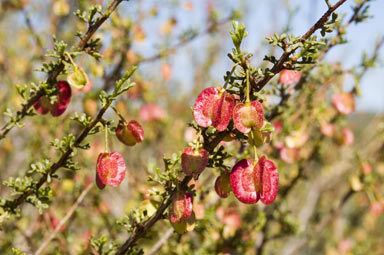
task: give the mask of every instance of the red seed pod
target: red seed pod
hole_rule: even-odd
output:
[[[301,76],[301,72],[297,72],[293,70],[283,69],[280,73],[279,82],[283,84],[288,85],[298,82]]]
[[[125,176],[126,171],[126,167],[124,159],[120,153],[116,152],[109,153],[100,153],[97,160],[96,171],[96,183],[99,188],[102,189],[107,185],[109,185],[113,187],[117,187],[123,180]]]
[[[235,126],[240,132],[245,133],[245,134],[250,132],[252,128],[256,129],[260,129],[263,125],[263,108],[262,104],[258,101],[253,101],[251,104],[247,105],[247,103],[240,103],[236,105],[233,111],[233,118]]]
[[[265,156],[262,156],[254,168],[254,178],[255,188],[259,195],[260,199],[264,204],[268,204],[272,203],[275,199],[277,194],[279,179],[278,172],[276,167],[272,161],[265,159]]]
[[[205,168],[208,163],[209,157],[209,153],[204,149],[199,150],[201,151],[196,151],[191,147],[187,147],[183,150],[181,158],[181,163],[183,171],[186,175],[194,175],[194,177],[198,176]]]
[[[130,122],[125,125],[122,120],[120,121],[116,129],[116,135],[119,140],[123,143],[128,146],[132,146],[143,141],[144,137],[144,133],[143,129],[140,124],[136,121],[135,120],[131,120]]]
[[[249,204],[254,204],[259,200],[259,196],[255,188],[253,173],[253,169],[254,169],[252,161],[248,159],[243,159],[236,163],[236,165],[234,166],[230,175],[230,183],[234,194],[238,200],[244,203]]]
[[[340,93],[342,94],[337,94],[333,95],[332,100],[332,102],[337,111],[341,114],[348,114],[352,113],[355,109],[355,101],[354,97],[352,93]]]
[[[179,222],[184,218],[188,218],[191,216],[193,209],[192,211],[193,205],[193,197],[191,193],[186,193],[183,191],[178,191],[173,195],[172,199],[172,203],[170,209],[170,218],[171,222]]]
[[[193,115],[196,122],[199,126],[203,127],[207,127],[211,126],[215,127],[218,131],[222,131],[226,129],[231,118],[232,112],[234,105],[234,96],[226,93],[221,87],[210,87],[203,90],[198,96],[195,102],[194,107]]]
[[[69,84],[65,81],[60,81],[55,85],[59,88],[59,92],[58,92],[56,101],[52,104],[51,103],[49,97],[45,96],[40,97],[40,99],[33,105],[36,111],[43,115],[48,113],[49,111],[54,117],[59,116],[64,113],[70,101],[71,95],[71,89]]]
[[[179,221],[173,222],[171,220],[171,224],[175,231],[180,234],[185,234],[183,233],[188,232],[193,231],[193,230],[195,226],[196,217],[194,212],[192,212],[191,216],[187,218],[183,218]]]
[[[231,191],[230,177],[229,173],[223,172],[222,172],[220,176],[218,176],[215,182],[215,190],[219,197],[224,198],[228,197]]]

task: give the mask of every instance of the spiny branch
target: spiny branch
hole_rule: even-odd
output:
[[[95,23],[88,27],[87,31],[84,35],[81,40],[76,47],[81,51],[83,51],[88,47],[88,43],[91,38],[94,34],[99,28],[109,17],[112,13],[123,0],[114,0],[107,9],[105,14],[98,20]],[[39,89],[36,94],[31,97],[16,114],[16,123],[20,122],[24,117],[28,115],[29,110],[45,93],[43,89]],[[64,69],[64,63],[60,63],[55,69],[50,72],[48,77],[46,81],[49,85],[55,82],[57,78]],[[13,121],[9,121],[1,128],[0,135],[0,140],[4,138],[15,125]]]
[[[253,86],[253,87],[256,91],[260,91],[272,78],[284,68],[284,64],[289,58],[289,56],[293,53],[285,51],[279,59],[276,64],[274,64],[270,71],[272,75],[267,75],[263,78],[256,82]],[[330,7],[327,11],[309,30],[301,37],[301,41],[305,41],[317,30],[323,27],[333,12],[347,0],[340,0],[334,5]]]

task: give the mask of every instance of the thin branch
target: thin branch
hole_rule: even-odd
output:
[[[182,40],[178,42],[174,45],[166,49],[161,50],[157,53],[152,56],[141,58],[136,62],[132,64],[139,65],[145,63],[152,62],[174,53],[179,49],[188,44],[196,39],[212,32],[216,28],[227,23],[227,22],[231,20],[232,16],[223,19],[212,24],[205,29],[190,37]],[[114,77],[118,76],[120,72],[126,61],[126,53],[130,47],[126,46],[124,51],[122,51],[119,62],[117,64],[110,74],[105,76],[106,81],[103,89],[107,91],[111,88],[112,85],[111,81]]]
[[[205,29],[194,35],[186,39],[184,39],[180,41],[174,45],[169,48],[162,50],[156,54],[152,56],[140,59],[134,64],[138,64],[146,62],[151,62],[159,59],[170,54],[175,52],[175,51],[196,39],[200,37],[210,33],[219,26],[225,24],[232,19],[232,16],[228,16],[230,17],[225,18],[210,25]]]
[[[82,192],[75,202],[70,208],[64,217],[55,228],[54,230],[46,240],[45,240],[34,254],[34,255],[38,255],[42,254],[49,244],[56,236],[60,231],[60,230],[66,223],[74,213],[87,194],[91,189],[94,185],[91,181]]]
[[[255,91],[260,91],[272,78],[284,68],[284,64],[289,58],[289,56],[293,53],[291,52],[284,52],[277,62],[278,63],[274,64],[270,71],[272,75],[267,75],[263,78],[256,82],[253,86],[253,88],[257,90]],[[347,0],[339,0],[336,4],[329,8],[325,14],[301,37],[301,41],[306,41],[314,32],[322,27],[327,21],[330,16],[337,8],[343,4]]]
[[[35,191],[39,190],[43,184],[47,181],[48,176],[54,174],[59,168],[63,167],[72,153],[74,148],[80,145],[87,136],[92,129],[101,121],[103,115],[108,108],[110,104],[107,104],[100,110],[97,116],[90,125],[83,129],[81,133],[77,138],[74,143],[73,147],[64,152],[58,161],[57,161],[51,166],[49,171],[41,177],[39,181],[33,189],[29,189],[19,196],[16,200],[12,201],[9,209],[14,209],[20,205],[26,200],[28,196],[32,195]]]
[[[163,215],[166,209],[170,206],[172,199],[172,195],[176,192],[176,188],[169,194],[169,198],[162,202],[162,203],[157,210],[154,215],[153,215],[143,223],[136,226],[132,232],[130,236],[126,241],[120,248],[116,254],[117,255],[124,255],[130,248],[134,246],[137,240],[144,236],[149,229],[159,220],[163,218]],[[224,131],[218,134],[213,140],[209,141],[205,140],[204,145],[204,149],[211,153],[214,149],[226,135],[228,133]],[[181,182],[179,186],[180,189],[185,189],[192,178],[192,176],[186,176]]]
[[[174,231],[174,229],[173,228],[169,228],[165,234],[163,235],[161,239],[159,239],[147,254],[150,255],[152,255],[156,253],[167,241],[172,235]]]
[[[340,43],[340,39],[343,31],[344,31],[355,21],[358,16],[358,14],[367,1],[364,1],[354,8],[354,11],[350,19],[342,26],[338,28],[337,34],[334,38],[322,51],[317,59],[317,62],[323,60],[325,56],[332,48]],[[279,108],[285,104],[294,93],[296,91],[300,90],[307,80],[310,72],[312,70],[317,66],[313,64],[312,68],[302,75],[300,79],[295,86],[293,91],[291,93],[282,95],[279,104],[274,107],[272,111],[267,117],[269,121],[277,117],[282,113]],[[377,58],[378,52],[383,43],[384,37],[378,44],[375,49],[375,55],[374,53],[375,58],[371,58],[374,60]]]
[[[332,209],[327,215],[327,217],[322,220],[315,228],[314,234],[318,234],[316,233],[321,233],[327,225],[331,222],[333,221],[331,220],[336,218],[336,217],[341,211],[343,207],[356,192],[350,189],[343,195],[341,199],[339,204],[336,209]],[[288,254],[295,254],[309,242],[309,238],[305,238],[300,242],[299,242],[297,246],[293,248],[293,250]]]
[[[88,46],[88,42],[94,34],[99,28],[109,17],[112,13],[123,0],[114,0],[109,6],[106,11],[104,15],[96,22],[90,26],[89,26],[87,31],[78,44],[77,47],[80,51],[84,51]],[[24,117],[28,115],[29,110],[45,93],[43,89],[41,89],[36,92],[36,94],[29,99],[27,103],[23,104],[23,108],[16,113],[16,122],[20,122]],[[50,72],[48,77],[46,81],[49,85],[55,82],[58,76],[64,69],[64,63],[60,63],[55,69]],[[8,121],[1,129],[0,136],[0,140],[4,138],[8,133],[16,125],[12,121]]]

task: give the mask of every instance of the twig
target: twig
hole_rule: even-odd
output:
[[[333,219],[339,214],[343,207],[349,200],[355,192],[354,191],[350,189],[343,195],[337,208],[332,210],[328,213],[327,217],[322,220],[315,228],[315,233],[320,233],[331,221]],[[305,238],[295,247],[294,248],[289,254],[297,254],[297,253],[304,245],[308,243],[309,239]]]
[[[54,230],[46,240],[45,240],[34,254],[35,255],[40,255],[46,249],[49,244],[56,236],[60,231],[62,227],[70,218],[76,210],[87,194],[91,189],[93,187],[93,183],[91,181],[82,192],[75,202],[70,208],[64,217],[55,228]]]
[[[274,64],[270,71],[272,75],[267,75],[263,78],[255,83],[253,87],[256,91],[260,91],[274,76],[275,75],[280,72],[283,68],[284,63],[288,60],[292,52],[284,52],[277,62],[278,63]],[[309,30],[301,37],[301,41],[306,41],[314,32],[322,27],[327,21],[330,16],[337,8],[343,4],[346,0],[339,0],[337,3],[330,7],[327,11]]]
[[[84,51],[88,46],[88,42],[97,30],[109,17],[112,13],[123,0],[114,0],[107,9],[105,14],[98,20],[93,24],[89,26],[87,31],[78,44],[77,47],[80,51]],[[27,114],[32,105],[38,101],[45,93],[43,89],[39,89],[34,96],[31,97],[26,104],[24,104],[21,110],[16,113],[16,122],[21,121]],[[64,68],[64,64],[62,63],[55,68],[55,69],[50,72],[48,77],[46,81],[49,84],[53,83],[57,79],[58,75],[62,72]],[[15,125],[13,121],[8,121],[1,129],[0,136],[0,140],[4,138],[7,134]]]
[[[76,139],[72,146],[65,151],[61,156],[58,161],[51,165],[48,171],[42,175],[42,176],[35,186],[30,188],[25,191],[16,199],[12,201],[7,201],[3,208],[7,210],[12,212],[28,198],[32,194],[40,189],[43,184],[47,181],[48,177],[55,173],[59,168],[64,167],[67,161],[70,157],[74,150],[74,149],[78,147],[88,135],[91,130],[101,121],[103,116],[106,111],[110,106],[114,100],[108,102],[101,108],[96,117],[88,126],[87,125]],[[129,71],[131,76],[136,69],[136,66]],[[116,96],[116,89],[112,95]]]
[[[16,200],[12,201],[10,206],[5,207],[9,210],[13,210],[24,202],[26,198],[35,192],[35,190],[39,190],[43,184],[47,181],[48,175],[54,174],[59,168],[63,167],[75,148],[86,138],[89,133],[96,125],[101,120],[104,113],[108,109],[109,105],[105,105],[99,112],[97,116],[90,125],[85,128],[77,138],[72,148],[71,148],[64,152],[58,161],[57,161],[51,166],[49,171],[41,177],[39,181],[33,189],[29,189],[19,196]]]
[[[40,55],[40,60],[44,60],[43,49],[43,44],[41,39],[37,33],[32,25],[30,18],[27,12],[24,9],[25,22],[31,34],[34,39],[37,46],[39,56]]]
[[[172,195],[176,192],[176,188],[169,194],[169,198],[162,202],[162,203],[159,207],[154,215],[153,215],[143,223],[137,225],[132,232],[130,236],[117,252],[116,255],[124,255],[136,242],[139,239],[146,234],[146,233],[158,220],[162,218],[164,211],[170,206],[172,199]],[[220,133],[211,141],[205,140],[204,145],[204,150],[205,148],[210,154],[214,149],[226,135],[228,133],[224,131]],[[186,176],[182,181],[179,186],[180,190],[186,188],[189,182],[192,178],[192,176]]]
[[[187,39],[182,40],[177,43],[169,48],[165,49],[154,55],[153,56],[140,59],[136,64],[140,64],[141,63],[154,61],[170,54],[174,52],[178,49],[182,47],[195,39],[204,35],[212,32],[215,28],[224,24],[228,22],[232,17],[233,16],[228,16],[230,17],[225,18],[210,25],[204,30],[192,36]]]
[[[367,1],[365,1],[361,3],[355,8],[354,7],[354,11],[351,17],[346,24],[345,24],[336,31],[338,31],[336,36],[322,51],[317,59],[318,62],[322,60],[328,52],[330,50],[335,46],[338,45],[342,32],[343,31],[355,20],[362,7],[364,6]],[[311,69],[306,72],[306,74],[303,74],[300,79],[295,86],[293,91],[289,94],[283,94],[279,103],[279,104],[274,107],[271,113],[266,118],[270,121],[280,115],[279,107],[283,106],[289,99],[294,92],[300,90],[307,80],[310,72],[312,70],[317,66],[313,65]],[[379,49],[383,43],[384,39],[384,37],[381,42],[377,45],[380,45],[379,48],[375,47],[375,58],[371,58],[374,60],[377,58],[377,54]]]
[[[162,245],[164,245],[167,241],[172,235],[175,229],[171,228],[169,229],[168,229],[166,233],[163,235],[161,239],[159,239],[147,254],[149,255],[153,255],[154,254],[160,249]]]

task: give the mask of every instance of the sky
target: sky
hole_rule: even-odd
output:
[[[119,12],[130,17],[134,20],[137,18],[138,8],[147,9],[151,8],[156,4],[161,10],[158,16],[147,20],[142,26],[147,33],[146,43],[134,45],[134,49],[140,52],[145,56],[151,56],[158,51],[159,42],[163,40],[160,29],[165,20],[174,16],[178,21],[175,34],[192,27],[200,31],[206,27],[206,9],[208,2],[212,2],[218,7],[222,17],[227,17],[233,8],[239,9],[245,14],[242,20],[245,24],[249,33],[242,46],[246,50],[254,54],[255,63],[261,63],[265,53],[261,46],[266,43],[265,37],[274,32],[281,33],[287,21],[287,0],[189,0],[194,6],[193,11],[186,11],[175,4],[176,0],[133,0],[123,3],[119,8]],[[348,43],[336,47],[327,55],[326,59],[333,62],[341,62],[346,69],[360,62],[362,52],[372,50],[378,37],[384,35],[384,14],[384,0],[371,1],[370,14],[374,17],[358,25],[350,25],[347,33]],[[202,36],[177,51],[177,53],[167,60],[173,65],[173,81],[179,82],[169,83],[169,87],[188,93],[193,81],[193,65],[199,62],[199,58],[203,59],[198,52],[209,40],[209,36]],[[357,111],[384,113],[384,53],[383,48],[380,53],[381,63],[377,68],[369,71],[362,80],[361,85],[362,96],[357,99]],[[292,21],[292,33],[297,36],[302,35],[324,14],[327,8],[324,0],[290,0],[290,8],[298,10]],[[221,61],[215,65],[212,71],[213,80],[207,82],[220,84],[224,73],[231,68],[231,62],[223,56]],[[218,42],[224,53],[232,51],[232,45],[228,32],[232,28],[229,22],[221,28],[228,40]],[[144,64],[139,67],[154,77],[160,75],[152,70],[158,70],[162,62]],[[348,0],[337,10],[340,14],[345,12],[348,19],[351,15],[354,0]],[[37,16],[33,17],[33,22],[38,25],[40,17],[35,12]],[[109,1],[103,0],[104,6]],[[216,37],[220,41],[224,37]],[[347,88],[352,84],[344,84]],[[183,85],[180,89],[180,80]],[[333,4],[337,0],[331,0]],[[153,67],[157,65],[157,69]]]
[[[255,58],[262,59],[264,52],[260,51],[260,45],[266,42],[265,37],[272,32],[281,33],[287,21],[286,5],[284,0],[256,0],[242,1],[222,1],[220,8],[222,16],[227,16],[232,8],[239,8],[245,12],[243,20],[249,33],[243,44],[244,49],[255,53]],[[326,59],[333,62],[341,62],[346,69],[360,62],[362,53],[367,50],[369,54],[380,35],[384,36],[384,14],[384,0],[377,0],[371,2],[370,14],[374,17],[358,25],[351,25],[348,29],[347,38],[349,42],[344,45],[337,46],[327,55]],[[383,49],[380,53],[381,64],[376,68],[367,72],[361,82],[362,96],[357,99],[357,111],[366,112],[384,112],[384,90]],[[324,0],[291,0],[290,7],[298,10],[292,21],[292,32],[297,36],[305,33],[325,12],[327,8]],[[162,13],[157,19],[161,20],[165,16],[172,16],[177,17],[178,21],[177,27],[181,30],[184,28],[193,27],[201,29],[205,27],[204,11],[207,4],[207,0],[193,0],[194,10],[190,12],[180,11],[176,13],[172,7],[172,1],[162,1],[169,4],[168,11]],[[184,70],[191,70],[191,55],[188,51],[202,46],[207,38],[202,37],[182,49],[170,60],[175,66],[175,78],[190,82],[193,76]],[[223,73],[230,69],[231,61],[224,61],[213,68],[216,75],[217,82],[221,82]],[[148,35],[153,38],[147,43],[138,47],[144,55],[150,55],[157,51],[153,46],[157,35]],[[350,17],[352,12],[351,7],[355,1],[349,0],[338,9],[339,13],[346,13],[346,18]],[[146,24],[147,28],[161,25],[160,21],[156,20]],[[233,46],[229,39],[223,47],[229,52]],[[155,1],[142,1],[142,9],[147,3],[150,7]],[[126,8],[130,8],[127,14],[134,15],[135,9],[127,5]],[[222,29],[228,31],[232,28],[229,23]],[[352,84],[345,84],[347,89]],[[220,1],[212,1],[219,4]],[[332,4],[337,1],[331,0]]]

